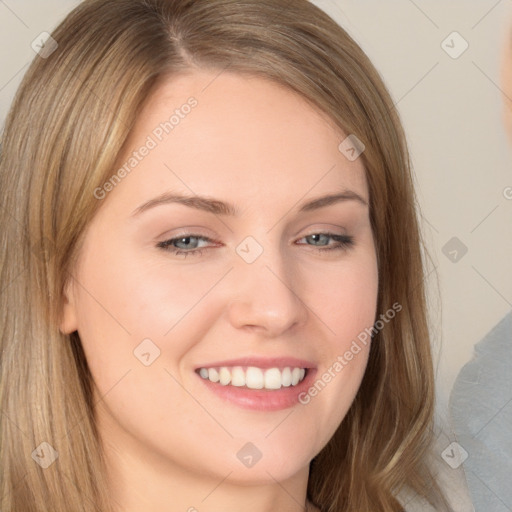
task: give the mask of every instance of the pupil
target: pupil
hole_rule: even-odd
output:
[[[193,237],[184,237],[179,240],[179,243],[181,243],[187,246],[190,245],[190,242]]]
[[[324,234],[315,234],[310,236],[314,239],[313,240],[317,242],[320,241],[320,237],[325,236]],[[325,245],[324,243],[323,245]]]

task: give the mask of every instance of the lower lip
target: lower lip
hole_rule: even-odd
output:
[[[299,397],[302,393],[306,393],[312,382],[316,369],[309,368],[301,382],[295,386],[283,387],[277,390],[253,389],[228,385],[222,385],[203,378],[197,374],[199,379],[214,393],[221,398],[234,404],[242,408],[261,411],[273,411],[280,410],[292,407],[299,403]]]

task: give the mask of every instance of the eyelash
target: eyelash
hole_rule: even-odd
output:
[[[184,255],[186,258],[188,255],[201,256],[203,252],[206,248],[187,250],[180,249],[172,246],[173,243],[184,239],[193,238],[201,239],[208,242],[215,243],[215,241],[207,237],[196,234],[186,234],[181,236],[169,239],[158,243],[157,247],[176,255]],[[323,252],[337,250],[349,250],[354,244],[354,238],[349,235],[340,235],[328,232],[316,232],[301,238],[307,238],[316,235],[324,235],[338,242],[338,245],[327,247],[318,247],[312,246],[315,251]]]

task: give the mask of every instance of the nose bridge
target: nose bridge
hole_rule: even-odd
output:
[[[236,285],[229,308],[229,319],[235,327],[242,327],[246,325],[258,326],[267,331],[269,335],[277,335],[287,330],[294,325],[305,320],[307,311],[300,298],[300,280],[292,278],[294,270],[292,261],[282,249],[279,241],[272,241],[272,237],[266,237],[263,243],[248,235],[236,248],[237,255],[233,275]]]

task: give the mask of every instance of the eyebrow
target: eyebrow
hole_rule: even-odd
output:
[[[218,215],[239,216],[241,211],[232,204],[219,200],[208,197],[193,195],[186,195],[169,192],[166,192],[144,203],[135,209],[131,215],[132,217],[140,214],[145,211],[164,204],[179,204]],[[316,210],[337,203],[349,201],[355,201],[367,207],[369,203],[359,194],[350,190],[344,190],[343,192],[321,196],[311,200],[305,203],[300,207],[299,212],[306,212]]]

